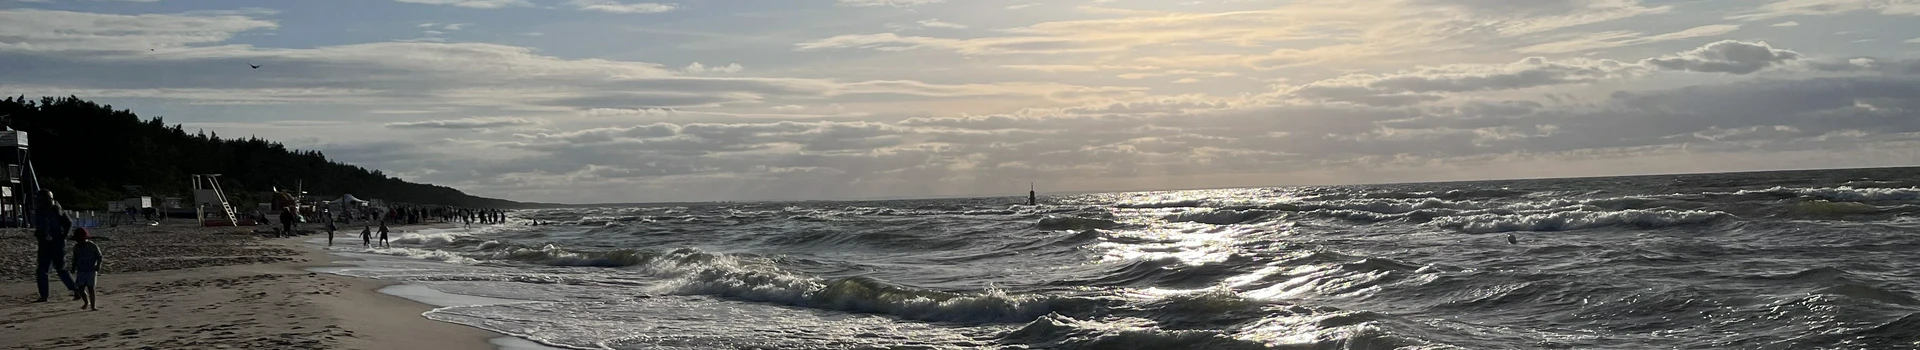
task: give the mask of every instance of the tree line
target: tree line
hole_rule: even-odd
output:
[[[373,170],[329,160],[321,151],[289,149],[280,143],[257,138],[221,138],[217,133],[185,131],[180,124],[169,125],[161,118],[142,119],[130,110],[121,110],[75,97],[44,97],[36,101],[20,96],[0,100],[0,116],[6,116],[4,124],[12,129],[27,132],[32,163],[44,188],[52,189],[63,204],[72,209],[95,210],[105,209],[107,202],[136,195],[175,196],[191,200],[190,174],[221,174],[221,185],[237,208],[251,208],[252,203],[267,201],[270,186],[290,190],[299,182],[309,194],[330,195],[351,194],[361,198],[427,205],[447,205],[480,208],[523,208],[533,204],[473,196],[449,187],[408,182]],[[137,194],[125,186],[139,186]]]

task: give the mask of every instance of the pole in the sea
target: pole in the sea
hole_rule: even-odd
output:
[[[1030,181],[1029,201],[1028,205],[1033,206],[1037,205],[1037,196],[1032,183]]]

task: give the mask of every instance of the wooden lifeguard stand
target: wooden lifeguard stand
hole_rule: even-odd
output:
[[[4,158],[7,179],[0,189],[0,198],[4,198],[4,205],[0,205],[0,217],[4,217],[5,226],[14,227],[30,227],[32,222],[29,218],[41,186],[33,169],[28,148],[28,133],[7,128],[0,127],[0,158]]]
[[[191,176],[193,182],[192,189],[194,195],[196,218],[205,226],[240,226],[241,223],[219,184],[218,177],[222,174],[196,174]],[[212,210],[209,210],[209,206],[213,206]]]

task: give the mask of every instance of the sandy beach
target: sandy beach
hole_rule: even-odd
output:
[[[53,302],[33,303],[38,294],[31,275],[33,247],[29,231],[8,228],[0,239],[0,347],[15,349],[157,349],[178,348],[221,349],[495,349],[489,340],[501,335],[476,328],[430,320],[420,315],[431,306],[377,292],[391,282],[311,272],[306,269],[344,260],[306,242],[316,235],[287,238],[261,238],[246,231],[252,228],[200,228],[178,221],[168,225],[95,229],[107,259],[99,278],[97,311],[85,311],[53,282]],[[398,227],[399,231],[422,229],[428,226]]]

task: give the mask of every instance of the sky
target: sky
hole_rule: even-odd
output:
[[[685,0],[671,3],[617,0],[0,0],[0,95],[77,96],[228,137],[259,136],[413,181],[447,185],[480,196],[562,203],[1024,195],[1030,182],[1044,192],[1372,183],[1904,165],[1920,164],[1920,0],[1391,0],[1377,1],[1287,0]]]

